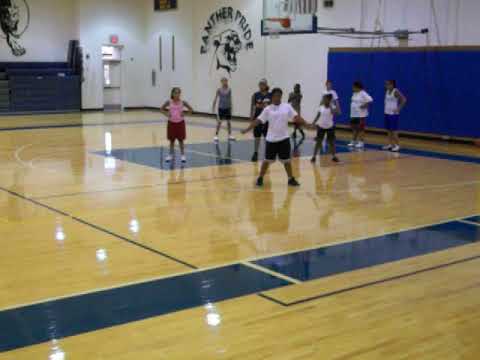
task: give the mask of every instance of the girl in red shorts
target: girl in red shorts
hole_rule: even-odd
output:
[[[170,142],[170,152],[166,159],[166,162],[171,162],[174,155],[174,149],[175,141],[178,140],[181,153],[181,160],[184,164],[186,160],[184,149],[184,141],[186,138],[186,128],[184,116],[184,110],[187,109],[190,115],[193,111],[192,107],[185,101],[181,101],[181,88],[176,87],[171,90],[171,99],[163,104],[160,110],[163,113],[168,116],[167,137]]]

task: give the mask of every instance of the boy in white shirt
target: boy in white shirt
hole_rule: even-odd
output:
[[[311,160],[312,164],[316,162],[316,157],[320,150],[322,146],[322,142],[326,134],[327,140],[329,144],[329,148],[332,156],[332,161],[339,162],[339,160],[336,156],[336,147],[335,140],[336,142],[334,119],[335,114],[338,114],[338,108],[333,108],[333,102],[334,100],[332,94],[328,94],[323,96],[322,102],[317,115],[312,125],[316,125],[317,131],[316,145],[313,156]]]
[[[364,139],[366,123],[366,120],[369,114],[369,105],[373,102],[373,98],[365,91],[362,83],[357,81],[353,85],[353,93],[351,101],[351,126],[353,133],[353,138],[352,142],[347,145],[351,147],[362,148],[364,147]]]
[[[244,135],[260,124],[268,124],[268,130],[266,138],[266,142],[265,159],[262,165],[256,185],[260,187],[265,183],[263,179],[271,163],[276,161],[277,156],[284,165],[288,178],[288,186],[296,187],[300,185],[294,177],[291,164],[291,147],[288,123],[291,121],[299,125],[307,125],[305,121],[293,108],[290,104],[282,102],[283,91],[279,88],[274,88],[271,93],[272,99],[272,104],[266,107],[260,115],[252,122],[248,128],[242,131]]]

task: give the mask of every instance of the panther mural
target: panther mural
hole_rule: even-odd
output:
[[[10,48],[14,56],[22,56],[26,54],[26,49],[20,45],[19,40],[28,28],[30,21],[30,11],[29,6],[26,0],[0,0],[0,28],[3,34],[3,37]]]

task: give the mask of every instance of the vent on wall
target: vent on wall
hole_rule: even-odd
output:
[[[323,2],[324,8],[333,8],[334,6],[334,0],[324,0]]]

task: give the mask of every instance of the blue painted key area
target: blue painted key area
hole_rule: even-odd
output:
[[[185,149],[186,150],[187,162],[182,165],[179,151],[177,149],[174,161],[170,163],[166,163],[166,158],[169,154],[169,149],[166,147],[150,147],[138,148],[116,149],[109,154],[102,152],[96,152],[98,155],[115,157],[115,159],[163,170],[171,170],[181,168],[196,168],[214,166],[220,166],[236,164],[242,162],[249,162],[253,153],[253,140],[240,140],[242,141],[224,142],[218,144],[210,143],[202,143],[186,144]],[[301,144],[298,144],[292,141],[292,148],[294,151],[294,156],[311,155],[314,149],[314,143],[310,141],[306,141]],[[260,149],[260,159],[262,158],[264,150],[263,144]],[[343,147],[339,149],[339,152],[346,152],[349,150]]]

